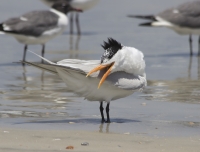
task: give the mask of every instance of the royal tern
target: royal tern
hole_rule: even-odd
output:
[[[88,10],[95,6],[100,0],[65,0],[65,1],[69,2],[72,7],[80,9],[84,11]],[[80,13],[76,12],[75,17],[76,17],[75,22],[76,20],[77,32],[79,36],[81,33],[80,25],[79,20],[79,14]],[[73,26],[74,18],[74,14],[75,13],[71,12],[70,23],[70,34],[73,34]],[[51,5],[57,1],[59,0],[41,0],[41,1],[49,6],[53,6]]]
[[[145,70],[145,64],[144,57],[142,52],[132,47],[128,47],[123,45],[112,38],[108,38],[108,42],[104,42],[102,46],[105,50],[100,60],[88,60],[68,59],[62,60],[56,63],[54,63],[36,54],[36,55],[45,60],[49,64],[39,63],[35,63],[24,61],[22,62],[30,65],[50,72],[59,76],[66,84],[68,89],[90,101],[100,101],[100,111],[102,119],[102,122],[110,122],[109,109],[110,101],[125,97],[130,95],[136,91],[142,90],[147,84]],[[107,102],[106,111],[107,117],[107,121],[105,121],[103,111],[103,102]]]
[[[33,11],[25,14],[19,17],[12,18],[7,20],[0,24],[0,32],[3,34],[7,34],[12,36],[19,42],[25,44],[23,57],[23,61],[25,61],[26,51],[29,45],[41,44],[42,46],[42,56],[44,56],[45,47],[45,43],[58,35],[60,35],[65,30],[68,23],[68,20],[66,15],[64,15],[70,11],[81,11],[78,9],[76,9],[70,6],[69,3],[63,2],[59,1],[61,2],[54,3],[54,4],[50,10],[37,11]]]
[[[150,20],[150,22],[140,24],[140,26],[148,26],[161,27],[165,27],[169,28],[173,30],[177,33],[183,35],[189,35],[190,53],[191,56],[193,54],[192,47],[192,34],[195,35],[200,35],[200,6],[200,1],[194,1],[192,2],[187,2],[177,7],[171,8],[164,11],[156,15],[128,15],[128,17],[138,18]],[[199,45],[198,56],[200,56],[200,36],[199,37]]]

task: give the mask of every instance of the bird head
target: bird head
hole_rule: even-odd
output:
[[[65,14],[66,14],[71,11],[82,12],[82,10],[81,9],[73,8],[68,1],[64,0],[58,0],[60,1],[56,1],[52,6],[52,8],[57,10]]]
[[[100,87],[105,80],[109,74],[119,71],[122,71],[130,74],[137,75],[144,75],[145,73],[145,63],[143,59],[144,57],[142,52],[132,47],[123,46],[123,45],[112,38],[108,38],[108,42],[105,42],[104,40],[104,44],[101,46],[103,47],[105,51],[101,57],[101,61],[100,65],[99,65],[90,71],[86,76],[87,77],[93,73],[98,71],[101,70],[106,69],[106,71],[99,83],[98,88],[100,88]]]

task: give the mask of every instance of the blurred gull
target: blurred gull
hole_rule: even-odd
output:
[[[156,15],[128,15],[128,17],[138,18],[150,20],[150,22],[140,24],[140,26],[146,26],[163,27],[167,27],[173,30],[179,34],[184,35],[189,35],[190,53],[191,56],[193,54],[192,47],[192,34],[196,35],[200,35],[200,1],[194,1],[192,2],[187,2],[177,7],[168,9]],[[200,36],[199,39],[199,47],[198,56],[200,56]]]
[[[45,47],[45,43],[50,40],[59,35],[65,30],[68,23],[68,20],[65,14],[70,11],[81,11],[78,9],[72,8],[68,3],[64,3],[60,1],[60,2],[55,3],[50,10],[37,11],[33,11],[25,14],[19,17],[11,18],[0,24],[0,30],[1,34],[7,34],[13,36],[19,42],[25,44],[23,57],[23,61],[25,61],[26,53],[29,44],[30,45],[41,44],[42,46],[42,56],[44,56]]]
[[[141,91],[147,84],[145,70],[145,64],[144,57],[142,52],[132,47],[125,46],[113,39],[109,37],[108,42],[104,42],[102,46],[105,50],[104,54],[102,55],[101,60],[88,60],[68,59],[62,60],[56,63],[54,63],[38,55],[36,55],[45,60],[49,64],[35,63],[23,61],[22,62],[50,72],[57,75],[61,77],[66,84],[68,89],[90,101],[100,101],[100,111],[102,119],[102,123],[106,122],[110,123],[109,110],[110,101],[125,97],[130,95],[136,91]],[[104,110],[103,105],[104,100],[107,104],[106,108],[107,120],[105,122],[103,111]]]
[[[93,7],[101,0],[66,0],[64,1],[69,2],[72,7],[80,9],[84,11],[85,11],[92,8]],[[77,32],[79,36],[81,33],[79,19],[79,14],[80,13],[76,12],[76,20]],[[73,26],[74,18],[74,14],[72,11],[70,19],[70,34],[73,34]],[[53,6],[51,5],[57,1],[59,0],[40,0],[49,6]]]

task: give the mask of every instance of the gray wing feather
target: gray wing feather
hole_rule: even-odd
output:
[[[176,25],[183,27],[199,28],[200,26],[200,1],[195,1],[193,2],[188,2],[181,5],[175,8],[168,9],[162,12],[157,15],[158,16]]]
[[[5,30],[5,32],[18,34],[35,36],[39,36],[44,32],[47,30],[53,29],[56,25],[58,20],[58,15],[55,14],[49,11],[32,11],[34,12],[30,12],[23,15],[21,17],[25,18],[25,20],[22,20],[20,17],[16,18],[12,18],[8,20],[6,20],[3,24],[9,27],[11,29],[9,30]]]
[[[100,64],[100,61],[98,60],[86,60],[70,59],[64,59],[66,60],[62,60],[56,63],[59,65],[60,65],[72,68],[77,70],[81,70],[85,72],[83,73],[87,73],[86,74],[91,70]],[[93,77],[97,77],[99,73],[100,72],[95,72],[97,73],[94,73],[90,76]]]
[[[40,69],[45,70],[51,73],[56,74],[57,74],[57,72],[56,68],[59,67],[64,70],[69,70],[80,73],[81,74],[86,75],[86,74],[83,70],[75,68],[65,66],[53,64],[50,64],[36,63],[24,61],[21,61],[19,62],[24,63],[35,67]]]
[[[177,10],[179,10],[179,12],[185,15],[193,17],[198,17],[200,14],[200,8],[199,10],[200,6],[200,1],[195,1],[191,2],[187,2],[177,7]]]
[[[50,64],[46,64],[36,63],[24,61],[19,61],[22,63],[29,64],[27,65],[33,66],[42,70],[44,70],[54,74],[57,74],[56,68],[52,65]]]

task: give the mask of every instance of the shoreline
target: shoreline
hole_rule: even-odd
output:
[[[63,151],[88,152],[94,152],[111,151],[115,152],[119,151],[120,152],[126,151],[153,152],[162,151],[179,152],[177,151],[185,152],[192,151],[197,152],[200,148],[200,136],[176,137],[153,137],[141,134],[140,135],[136,134],[131,134],[127,133],[123,134],[111,133],[103,133],[92,131],[84,131],[78,130],[74,131],[54,130],[36,130],[20,129],[4,128],[0,128],[0,151],[8,152],[35,151],[39,152],[48,151],[48,152]],[[87,146],[83,146],[80,144],[85,142],[90,144]],[[67,149],[65,148],[72,145],[73,149]]]

